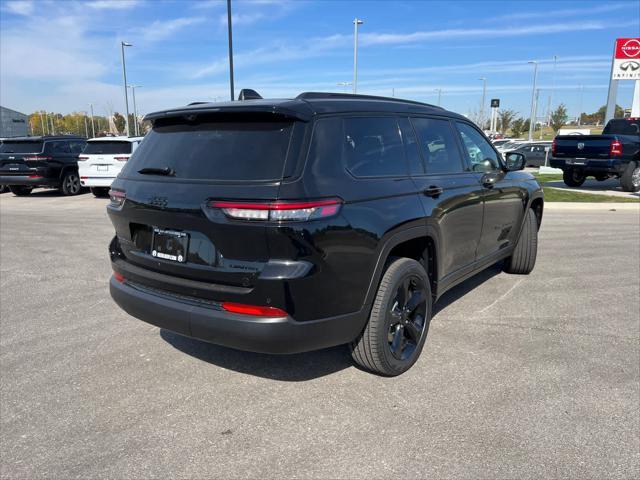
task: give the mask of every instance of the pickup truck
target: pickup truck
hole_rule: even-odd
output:
[[[553,141],[551,151],[550,166],[563,170],[563,179],[565,184],[570,187],[578,187],[582,185],[588,176],[593,176],[599,181],[603,181],[609,178],[619,178],[623,191],[636,192],[640,191],[640,118],[611,119],[605,127],[601,135],[565,135],[557,136]]]

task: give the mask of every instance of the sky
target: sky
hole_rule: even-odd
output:
[[[253,88],[265,97],[289,98],[305,91],[350,92],[352,87],[338,84],[353,81],[353,18],[363,19],[359,32],[358,65],[358,93],[400,97],[437,104],[439,88],[443,107],[467,115],[480,109],[483,84],[480,78],[486,78],[486,109],[490,98],[500,98],[502,107],[528,117],[532,98],[533,60],[538,62],[539,116],[545,113],[550,97],[553,107],[564,102],[570,115],[595,111],[606,102],[614,39],[640,36],[640,0],[586,1],[462,1],[232,0],[236,96],[240,88]],[[138,112],[145,113],[198,101],[220,101],[229,99],[229,82],[226,1],[220,0],[16,0],[0,0],[0,105],[27,113],[41,109],[64,113],[88,110],[91,102],[97,115],[125,109],[120,44],[121,40],[133,44],[125,50],[128,84],[141,85],[136,90]],[[619,84],[618,103],[630,108],[634,82],[627,81]],[[554,55],[557,59],[554,79]]]

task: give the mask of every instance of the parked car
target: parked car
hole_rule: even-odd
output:
[[[434,302],[450,288],[502,259],[507,273],[527,274],[534,269],[544,193],[532,175],[523,171],[524,157],[510,153],[505,161],[476,126],[462,116],[431,105],[391,98],[327,93],[304,93],[291,100],[250,100],[189,106],[146,115],[153,127],[112,185],[107,212],[117,232],[109,247],[113,271],[109,289],[115,302],[131,315],[170,331],[237,349],[270,353],[294,353],[349,343],[354,361],[364,368],[385,375],[399,375],[417,360],[425,342]]]
[[[512,151],[521,146],[530,142],[527,140],[523,140],[519,139],[517,140],[513,140],[509,142],[507,142],[497,147],[496,147],[499,152],[503,153],[508,151]]]
[[[90,139],[78,159],[80,182],[82,186],[89,187],[95,196],[106,196],[112,182],[120,172],[123,166],[140,143],[143,137],[124,137],[107,137]]]
[[[21,196],[30,194],[33,188],[38,187],[57,188],[65,195],[76,195],[82,190],[78,173],[77,158],[87,142],[84,137],[66,136],[47,136],[17,137],[4,140],[0,146],[0,185],[7,185],[14,195]]]
[[[640,119],[634,118],[609,120],[601,135],[563,135],[555,137],[552,146],[550,165],[563,170],[563,180],[566,185],[572,187],[580,187],[589,175],[601,181],[614,177],[620,179],[620,185],[624,191],[635,192],[640,191]]]
[[[509,142],[512,142],[513,140],[514,139],[507,138],[504,138],[500,139],[495,139],[490,142],[497,148]]]
[[[507,151],[520,153],[525,156],[525,165],[528,167],[537,167],[544,166],[547,158],[547,153],[551,147],[551,142],[534,142],[528,143],[521,144],[512,150],[507,150]]]

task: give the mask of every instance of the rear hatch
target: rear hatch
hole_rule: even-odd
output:
[[[14,140],[6,139],[0,145],[0,174],[5,175],[21,175],[28,174],[31,168],[45,165],[46,159],[43,153],[43,140]]]
[[[282,178],[296,175],[306,123],[277,115],[252,113],[239,115],[201,114],[194,118],[162,118],[155,121],[154,126],[133,154],[112,186],[112,190],[122,192],[126,197],[120,210],[110,205],[109,213],[115,228],[122,253],[128,262],[138,267],[186,279],[245,288],[251,288],[270,256],[265,222],[229,220],[219,209],[207,207],[211,200],[234,201],[272,201],[277,199]]]
[[[559,158],[578,158],[601,159],[609,158],[610,154],[610,145],[614,137],[606,135],[567,135],[556,137],[555,142],[556,143],[554,157]]]
[[[130,158],[132,151],[132,143],[128,141],[102,140],[93,140],[88,142],[83,152],[78,159],[78,163],[81,176],[98,177],[115,177],[119,173],[126,161]]]

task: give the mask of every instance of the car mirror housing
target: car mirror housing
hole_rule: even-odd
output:
[[[510,152],[505,155],[505,165],[507,171],[512,171],[523,170],[525,167],[525,157],[523,154],[515,152]]]

